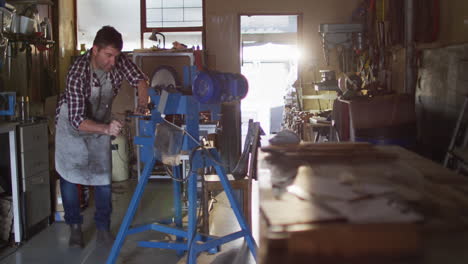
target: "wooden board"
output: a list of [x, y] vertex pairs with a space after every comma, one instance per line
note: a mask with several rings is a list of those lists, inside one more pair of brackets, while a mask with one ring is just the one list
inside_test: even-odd
[[[464, 230], [468, 225], [466, 209], [468, 205], [468, 179], [454, 173], [434, 162], [400, 147], [386, 146], [371, 146], [364, 144], [344, 143], [346, 144], [304, 144], [292, 146], [272, 146], [264, 149], [268, 166], [276, 168], [285, 164], [287, 168], [306, 175], [295, 183], [303, 189], [310, 183], [307, 177], [336, 177], [345, 184], [356, 184], [364, 186], [368, 184], [379, 184], [390, 187], [394, 190], [396, 201], [401, 201], [415, 212], [424, 216], [424, 221], [420, 222], [418, 218], [409, 219], [418, 223], [385, 223], [386, 216], [380, 218], [377, 223], [367, 224], [355, 224], [344, 221], [331, 221], [330, 212], [345, 217], [346, 215], [325, 201], [329, 199], [341, 200], [337, 197], [327, 197], [318, 190], [319, 198], [312, 195], [306, 197], [315, 200], [308, 205], [292, 203], [288, 201], [269, 203], [271, 198], [260, 201], [263, 215], [268, 225], [261, 236], [267, 236], [266, 242], [261, 246], [268, 247], [267, 261], [262, 263], [379, 263], [389, 259], [412, 256], [418, 257], [423, 246], [422, 238], [434, 230]], [[281, 262], [275, 262], [268, 257], [272, 254], [277, 258], [281, 255]], [[281, 220], [280, 229], [275, 229], [274, 223]], [[365, 262], [361, 260], [375, 257], [377, 261]], [[373, 159], [375, 154], [390, 158]], [[281, 177], [282, 173], [271, 173], [272, 177]], [[310, 166], [309, 170], [298, 169], [302, 166]], [[275, 157], [272, 164], [267, 157]], [[316, 190], [320, 186], [313, 186], [312, 191]], [[268, 210], [276, 211], [269, 214]], [[350, 208], [357, 211], [362, 209]], [[258, 181], [262, 181], [261, 174]], [[381, 197], [377, 193], [374, 197]]]
[[270, 226], [280, 226], [300, 224], [321, 222], [343, 220], [343, 216], [333, 211], [331, 211], [314, 202], [308, 201], [304, 201], [297, 199], [294, 197], [290, 197], [285, 199], [265, 201], [261, 203], [260, 208]]
[[339, 160], [360, 159], [358, 160], [367, 159], [395, 159], [396, 157], [394, 154], [381, 151], [377, 149], [372, 145], [368, 143], [353, 143], [347, 142], [335, 143], [328, 142], [324, 143], [307, 143], [295, 144], [273, 145], [261, 148], [262, 151], [276, 155], [286, 156], [286, 158], [297, 159], [301, 159], [311, 161], [318, 161]]

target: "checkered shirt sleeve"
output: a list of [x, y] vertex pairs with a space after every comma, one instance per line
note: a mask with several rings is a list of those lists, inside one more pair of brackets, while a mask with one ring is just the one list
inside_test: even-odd
[[77, 61], [73, 64], [68, 73], [66, 83], [66, 89], [64, 94], [64, 98], [68, 105], [68, 115], [70, 123], [76, 130], [80, 125], [86, 118], [86, 101], [90, 94], [90, 82], [89, 78], [90, 74], [89, 63], [89, 56], [85, 55], [77, 59]]
[[136, 87], [138, 86], [138, 84], [141, 80], [148, 81], [148, 77], [126, 56], [125, 55], [121, 55], [120, 57], [119, 55], [119, 72], [124, 76], [131, 86]]
[[[68, 73], [66, 83], [66, 89], [59, 101], [56, 111], [56, 124], [57, 122], [61, 106], [64, 102], [68, 104], [68, 116], [71, 124], [76, 130], [86, 118], [86, 103], [91, 94], [91, 81], [93, 82], [93, 86], [99, 86], [99, 80], [95, 77], [90, 81], [90, 66], [91, 50], [84, 55], [79, 57], [72, 66]], [[136, 87], [141, 80], [148, 81], [148, 77], [124, 54], [121, 54], [118, 59], [115, 67], [110, 73], [110, 77], [114, 92], [114, 96], [116, 96], [121, 87], [122, 82], [124, 78], [128, 81], [131, 86]]]

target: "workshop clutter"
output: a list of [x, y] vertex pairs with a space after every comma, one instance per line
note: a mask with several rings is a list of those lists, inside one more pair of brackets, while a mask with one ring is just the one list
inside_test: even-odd
[[16, 93], [14, 92], [0, 92], [0, 116], [13, 116], [15, 115], [16, 97]]
[[295, 132], [299, 136], [301, 140], [306, 141], [318, 142], [333, 141], [337, 140], [335, 133], [334, 127], [331, 120], [331, 112], [330, 110], [314, 113], [307, 111], [298, 111], [296, 107], [292, 107], [286, 106], [284, 111], [283, 122], [283, 128]]

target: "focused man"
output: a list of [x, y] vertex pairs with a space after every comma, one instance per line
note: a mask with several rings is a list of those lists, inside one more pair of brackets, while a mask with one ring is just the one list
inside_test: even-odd
[[114, 97], [118, 94], [122, 82], [125, 78], [130, 85], [138, 89], [138, 106], [136, 111], [142, 114], [146, 112], [148, 100], [147, 83], [148, 78], [144, 74], [134, 63], [121, 53], [123, 43], [121, 34], [111, 26], [105, 26], [96, 33], [92, 49], [76, 59], [68, 72], [65, 92], [61, 95], [56, 112], [56, 150], [55, 157], [56, 169], [60, 177], [60, 186], [65, 213], [64, 217], [71, 230], [69, 242], [70, 247], [84, 247], [81, 225], [83, 220], [80, 210], [80, 203], [78, 193], [77, 184], [94, 186], [96, 211], [94, 218], [97, 230], [97, 240], [98, 244], [112, 245], [113, 239], [110, 233], [110, 218], [112, 210], [111, 189], [111, 136], [117, 136], [121, 131], [123, 124], [117, 120], [111, 120], [111, 108]]

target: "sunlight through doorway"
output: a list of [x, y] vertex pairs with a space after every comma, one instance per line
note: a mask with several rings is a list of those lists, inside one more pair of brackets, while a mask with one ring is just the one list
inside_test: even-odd
[[251, 16], [241, 16], [241, 72], [249, 80], [249, 94], [241, 101], [242, 131], [242, 139], [246, 136], [249, 118], [260, 122], [261, 126], [266, 134], [262, 140], [262, 146], [266, 145], [271, 135], [281, 130], [282, 117], [284, 102], [284, 97], [298, 77], [298, 62], [299, 54], [297, 42], [298, 42], [298, 15], [253, 15]]

